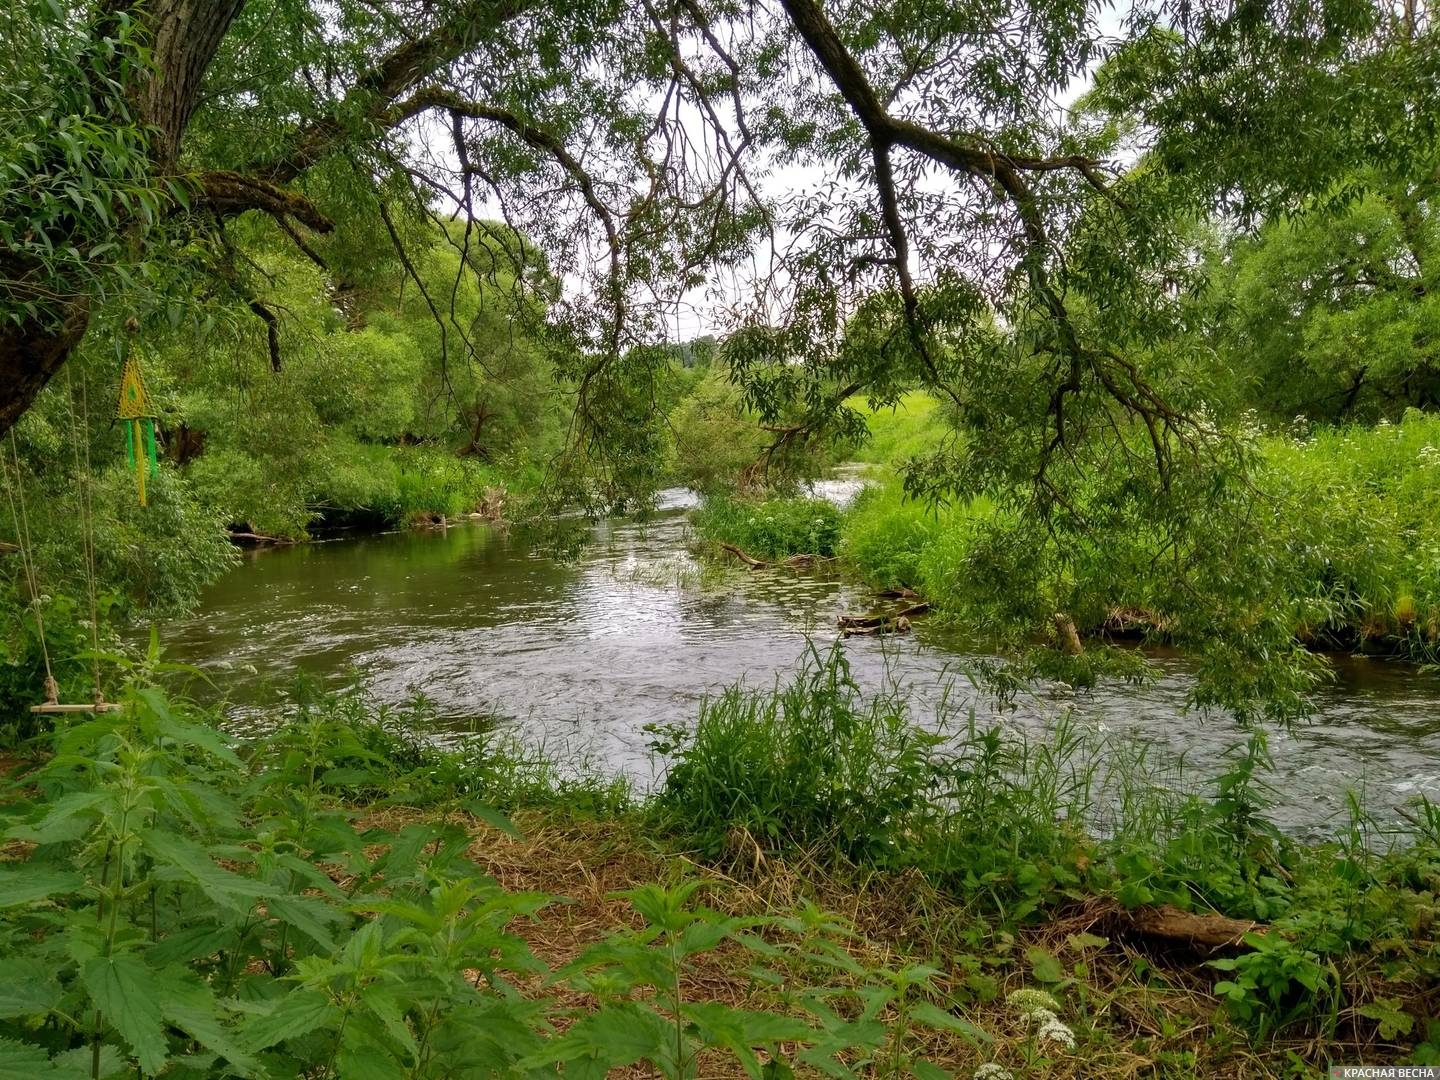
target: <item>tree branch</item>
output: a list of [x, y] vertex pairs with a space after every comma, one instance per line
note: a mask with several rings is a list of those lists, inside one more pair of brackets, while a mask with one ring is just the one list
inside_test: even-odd
[[537, 5], [538, 0], [469, 0], [458, 7], [442, 24], [391, 51], [357, 80], [333, 114], [314, 121], [296, 131], [290, 150], [278, 159], [255, 165], [250, 171], [278, 184], [292, 181], [336, 147], [352, 122], [341, 118], [357, 116], [367, 123], [389, 129], [412, 115], [393, 109], [395, 102], [434, 75], [447, 64], [477, 47], [491, 31]]
[[260, 210], [278, 219], [291, 217], [317, 232], [328, 233], [334, 230], [334, 222], [321, 212], [304, 196], [287, 190], [262, 177], [226, 170], [202, 173], [198, 178], [196, 203], [223, 218], [251, 210]]

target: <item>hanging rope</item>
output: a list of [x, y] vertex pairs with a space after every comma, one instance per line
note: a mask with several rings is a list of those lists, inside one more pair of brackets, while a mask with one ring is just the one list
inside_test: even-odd
[[67, 396], [72, 432], [77, 433], [75, 443], [83, 443], [83, 469], [81, 463], [81, 448], [72, 442], [78, 483], [77, 498], [81, 512], [86, 573], [86, 584], [89, 603], [94, 701], [98, 705], [104, 702], [101, 680], [98, 621], [97, 579], [92, 489], [93, 479], [90, 456], [90, 417], [88, 407], [88, 383], [83, 374], [80, 383], [81, 417], [82, 426], [77, 425], [74, 406], [74, 387], [70, 372], [70, 366], [66, 364]]
[[22, 566], [30, 593], [45, 670], [44, 690], [47, 704], [58, 703], [58, 684], [54, 678], [45, 634], [41, 598], [32, 553], [33, 549], [23, 489], [20, 484], [21, 468], [13, 426], [9, 432], [14, 471], [7, 476], [7, 493], [17, 537], [21, 545]]

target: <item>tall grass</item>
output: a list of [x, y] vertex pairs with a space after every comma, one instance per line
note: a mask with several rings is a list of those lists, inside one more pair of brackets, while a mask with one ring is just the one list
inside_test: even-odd
[[[1124, 906], [1166, 903], [1306, 929], [1331, 955], [1348, 955], [1423, 915], [1430, 882], [1440, 882], [1440, 814], [1427, 802], [1414, 807], [1410, 829], [1379, 831], [1356, 801], [1352, 821], [1327, 843], [1301, 844], [1286, 837], [1267, 820], [1269, 756], [1259, 732], [1237, 742], [1225, 771], [1203, 783], [1138, 743], [1082, 728], [1061, 716], [1046, 737], [1028, 739], [999, 725], [982, 726], [973, 712], [941, 707], [934, 723], [918, 724], [903, 692], [893, 687], [862, 695], [838, 646], [823, 654], [812, 648], [794, 679], [767, 690], [734, 686], [704, 707], [693, 732], [676, 737], [670, 770], [647, 810], [658, 826], [710, 858], [756, 851], [796, 852], [838, 870], [914, 871], [971, 909], [1012, 924], [1040, 918], [1085, 899], [1103, 895]], [[1406, 962], [1440, 965], [1440, 950]]]
[[329, 691], [302, 677], [293, 683], [287, 701], [264, 725], [267, 734], [254, 740], [250, 765], [254, 770], [312, 768], [318, 788], [352, 803], [383, 803], [426, 807], [478, 800], [496, 809], [549, 809], [591, 816], [614, 816], [634, 810], [637, 798], [627, 778], [602, 773], [581, 763], [561, 763], [540, 749], [524, 744], [498, 724], [481, 724], [475, 732], [442, 746], [426, 735], [438, 727], [435, 703], [419, 693], [395, 705], [380, 701], [358, 686]]
[[718, 854], [735, 841], [731, 830], [742, 830], [769, 847], [823, 847], [855, 860], [886, 858], [902, 846], [916, 808], [928, 797], [937, 778], [931, 759], [939, 738], [911, 725], [903, 698], [887, 693], [863, 701], [839, 647], [823, 657], [813, 646], [794, 681], [760, 694], [736, 685], [703, 707], [693, 733], [686, 737], [653, 808], [662, 818], [683, 828], [708, 855]]
[[853, 450], [852, 460], [883, 465], [896, 464], [930, 451], [946, 434], [955, 431], [947, 421], [944, 410], [935, 398], [919, 390], [904, 395], [896, 405], [874, 409], [862, 398], [852, 398], [845, 403], [864, 417], [870, 438]]

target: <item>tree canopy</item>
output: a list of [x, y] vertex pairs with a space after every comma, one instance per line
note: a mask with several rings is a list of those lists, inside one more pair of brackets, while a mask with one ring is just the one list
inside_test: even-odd
[[[589, 2], [558, 7], [513, 0], [315, 4], [299, 0], [24, 1], [18, 4], [3, 62], [6, 173], [3, 190], [0, 428], [10, 425], [88, 331], [104, 333], [107, 313], [145, 319], [214, 288], [245, 289], [226, 266], [224, 233], [243, 215], [266, 215], [339, 282], [359, 274], [376, 247], [405, 248], [403, 217], [497, 205], [573, 284], [552, 316], [577, 342], [578, 413], [584, 420], [618, 392], [606, 369], [659, 334], [656, 316], [678, 291], [734, 270], [734, 325], [765, 328], [737, 367], [802, 356], [841, 386], [885, 395], [915, 378], [962, 402], [988, 394], [987, 378], [1037, 362], [1032, 421], [1049, 424], [1033, 470], [1100, 427], [1113, 406], [1144, 421], [1158, 466], [1188, 437], [1185, 396], [1141, 355], [1185, 314], [1179, 300], [1201, 275], [1185, 221], [1211, 211], [1245, 222], [1322, 198], [1345, 200], [1368, 185], [1360, 163], [1406, 201], [1412, 229], [1435, 178], [1434, 110], [1419, 107], [1437, 75], [1432, 20], [1412, 2], [1394, 11], [1366, 0], [1287, 0], [1239, 5], [1142, 3], [1113, 14], [1101, 4], [816, 3]], [[830, 179], [814, 196], [791, 198], [761, 180], [778, 165], [814, 166]], [[868, 349], [841, 348], [845, 322], [863, 306], [877, 326]], [[788, 380], [818, 424], [843, 399]], [[1060, 104], [1098, 69], [1085, 109]], [[757, 378], [750, 382], [760, 406], [779, 385]], [[256, 300], [253, 313], [273, 328], [274, 313]], [[758, 249], [768, 265], [746, 271]]]

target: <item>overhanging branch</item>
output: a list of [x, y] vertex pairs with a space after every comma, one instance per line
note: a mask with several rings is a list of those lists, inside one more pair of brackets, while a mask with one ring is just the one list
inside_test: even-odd
[[227, 170], [205, 172], [198, 177], [196, 205], [214, 212], [218, 217], [228, 217], [250, 210], [259, 210], [277, 218], [292, 218], [320, 233], [333, 232], [334, 222], [316, 208], [307, 198], [260, 177]]

